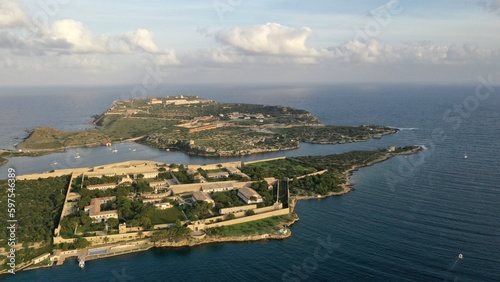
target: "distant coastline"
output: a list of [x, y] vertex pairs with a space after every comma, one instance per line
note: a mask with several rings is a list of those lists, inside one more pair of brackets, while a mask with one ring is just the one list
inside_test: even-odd
[[338, 126], [321, 124], [317, 118], [307, 111], [288, 107], [250, 104], [237, 104], [221, 103], [192, 96], [182, 96], [115, 101], [111, 107], [102, 114], [93, 116], [95, 128], [78, 131], [64, 131], [48, 127], [37, 127], [31, 130], [26, 138], [16, 145], [16, 149], [26, 155], [37, 153], [47, 153], [63, 151], [71, 148], [100, 146], [123, 142], [137, 142], [148, 146], [167, 150], [172, 149], [199, 156], [238, 156], [298, 149], [301, 142], [317, 144], [338, 144], [367, 141], [373, 138], [378, 139], [385, 135], [397, 133], [399, 129], [373, 125], [351, 126]]

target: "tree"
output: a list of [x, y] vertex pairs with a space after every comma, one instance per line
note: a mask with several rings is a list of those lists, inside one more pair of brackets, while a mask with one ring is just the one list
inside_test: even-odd
[[84, 238], [82, 237], [78, 237], [74, 242], [74, 247], [77, 249], [82, 249], [88, 247], [90, 244], [90, 242]]
[[106, 219], [108, 220], [106, 221], [110, 228], [116, 228], [119, 222], [119, 220], [115, 218], [108, 218], [110, 219]]
[[232, 213], [228, 213], [230, 214], [227, 214], [225, 218], [227, 219], [225, 220], [231, 220], [236, 218], [236, 216]]
[[80, 223], [82, 225], [90, 225], [92, 223], [92, 219], [89, 216], [85, 211], [81, 210], [79, 213]]
[[246, 212], [246, 216], [248, 216], [255, 215], [255, 211], [253, 210], [249, 210]]
[[85, 196], [83, 196], [80, 200], [78, 204], [78, 208], [81, 209], [82, 209], [86, 206], [90, 204], [91, 200], [91, 197], [87, 195]]

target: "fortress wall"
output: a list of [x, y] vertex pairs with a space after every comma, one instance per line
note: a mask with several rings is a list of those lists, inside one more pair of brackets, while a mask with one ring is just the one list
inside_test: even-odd
[[37, 180], [38, 178], [42, 178], [56, 177], [68, 175], [73, 174], [71, 173], [77, 174], [81, 174], [88, 171], [91, 168], [78, 168], [74, 169], [68, 169], [56, 170], [53, 172], [46, 172], [34, 174], [20, 175], [15, 178], [18, 180]]
[[284, 208], [282, 203], [279, 203], [276, 208], [276, 204], [271, 206], [256, 209], [253, 211], [257, 214], [268, 212]]
[[218, 182], [212, 182], [200, 183], [184, 184], [170, 185], [170, 189], [176, 194], [185, 193], [189, 192], [200, 191], [201, 187], [201, 186], [209, 184], [219, 184], [217, 183], [231, 184], [234, 186], [238, 185], [238, 181], [220, 181]]
[[324, 169], [326, 170], [324, 170], [320, 171], [304, 175], [297, 177], [295, 178], [297, 179], [306, 178], [304, 177], [310, 176], [319, 175], [323, 174], [329, 170]]
[[[92, 243], [92, 246], [100, 245], [101, 244], [105, 244], [104, 239], [106, 237], [109, 239], [107, 243], [112, 243], [120, 241], [134, 240], [139, 238], [138, 232], [132, 232], [134, 233], [117, 234], [102, 236], [83, 237], [87, 240]], [[53, 240], [54, 240], [54, 244], [65, 243], [70, 243], [74, 242], [75, 238], [65, 239], [61, 237], [54, 237]], [[150, 236], [155, 232], [153, 231], [143, 231], [141, 237], [143, 238], [146, 236]]]
[[237, 161], [233, 162], [229, 162], [212, 164], [198, 165], [188, 165], [187, 167], [190, 169], [198, 170], [196, 169], [201, 168], [204, 170], [210, 170], [219, 169], [218, 165], [222, 165], [222, 167], [226, 167], [230, 166], [238, 168], [242, 166], [242, 162], [240, 161]]
[[257, 220], [277, 216], [285, 215], [289, 214], [289, 209], [287, 208], [285, 209], [277, 210], [269, 212], [238, 218], [231, 220], [223, 221], [205, 225], [205, 228], [212, 228], [224, 226], [228, 226]]
[[281, 156], [283, 157], [270, 158], [266, 159], [262, 159], [253, 161], [243, 162], [243, 165], [246, 165], [255, 163], [271, 161], [277, 160], [281, 160], [286, 159], [286, 156]]
[[[99, 236], [85, 237], [88, 241], [92, 243], [92, 246], [96, 246], [96, 245], [112, 243], [120, 241], [129, 240], [139, 239], [139, 235], [137, 234], [140, 232], [132, 232], [134, 233], [116, 234], [103, 236]], [[142, 239], [146, 236], [150, 236], [156, 231], [142, 231]], [[105, 237], [109, 239], [107, 243], [103, 242]]]
[[170, 185], [170, 187], [169, 187], [173, 192], [175, 194], [187, 193], [188, 192], [200, 191], [202, 183], [194, 183], [192, 184], [184, 184]]

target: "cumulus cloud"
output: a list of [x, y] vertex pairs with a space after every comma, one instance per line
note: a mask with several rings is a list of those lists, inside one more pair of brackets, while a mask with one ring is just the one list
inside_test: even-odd
[[2, 0], [0, 3], [0, 28], [4, 28], [20, 26], [24, 26], [28, 24], [27, 16], [23, 9], [19, 6], [19, 1], [11, 0]]
[[120, 36], [119, 39], [122, 40], [128, 44], [130, 48], [134, 51], [142, 51], [150, 53], [158, 53], [159, 49], [154, 41], [154, 36], [152, 32], [148, 30], [144, 29], [139, 29], [135, 31], [128, 32]]
[[28, 28], [20, 32], [13, 29], [0, 32], [0, 48], [6, 48], [18, 55], [36, 55], [61, 54], [65, 55], [72, 54], [123, 54], [140, 53], [144, 52], [159, 55], [159, 59], [166, 62], [169, 60], [173, 63], [178, 63], [172, 50], [161, 51], [155, 43], [153, 33], [145, 29], [139, 29], [135, 31], [131, 31], [117, 36], [111, 36], [107, 34], [95, 34], [86, 26], [82, 22], [70, 19], [66, 19], [56, 21], [49, 25], [33, 27]]
[[318, 56], [320, 52], [310, 47], [306, 47], [306, 40], [311, 36], [311, 31], [308, 27], [298, 28], [292, 28], [275, 23], [267, 23], [267, 24], [243, 28], [239, 27], [232, 29], [218, 32], [215, 37], [219, 43], [232, 47], [242, 52], [255, 55], [270, 55], [293, 56], [307, 57], [308, 56]]
[[95, 35], [81, 22], [69, 19], [60, 20], [53, 23], [46, 32], [43, 37], [43, 44], [48, 47], [52, 46], [55, 49], [65, 49], [72, 52], [81, 53], [104, 53], [109, 51], [109, 43], [110, 37], [107, 35]]
[[152, 60], [156, 65], [163, 66], [171, 66], [180, 64], [180, 63], [176, 55], [174, 50], [165, 50], [156, 54], [152, 55]]
[[430, 42], [413, 42], [398, 46], [391, 45], [382, 43], [377, 40], [373, 39], [369, 41], [360, 41], [354, 40], [341, 45], [328, 48], [329, 53], [324, 57], [329, 59], [341, 62], [377, 64], [403, 63], [410, 64], [433, 64], [464, 63], [481, 62], [486, 63], [494, 60], [498, 60], [498, 52], [488, 49], [480, 47], [478, 44], [470, 42], [462, 45], [450, 45], [450, 46], [434, 44]]
[[[221, 46], [190, 52], [182, 56], [183, 65], [203, 65], [208, 66], [237, 64], [242, 65], [246, 64], [261, 65], [308, 64], [324, 64], [331, 65], [348, 63], [361, 65], [388, 64], [404, 64], [408, 65], [485, 63], [498, 62], [500, 52], [481, 47], [477, 44], [472, 42], [461, 45], [441, 45], [426, 41], [421, 41], [395, 45], [381, 42], [377, 39], [365, 40], [352, 40], [339, 45], [322, 48], [314, 48], [307, 45], [307, 41], [310, 37], [312, 32], [308, 27], [292, 28], [274, 23], [248, 27], [237, 27], [232, 29], [215, 32], [213, 38]], [[196, 31], [203, 35], [205, 32]]]

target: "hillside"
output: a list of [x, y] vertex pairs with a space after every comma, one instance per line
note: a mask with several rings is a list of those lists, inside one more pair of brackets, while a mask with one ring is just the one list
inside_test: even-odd
[[190, 154], [212, 156], [234, 156], [299, 148], [301, 142], [329, 144], [367, 141], [371, 138], [379, 138], [384, 135], [396, 133], [397, 129], [372, 125], [354, 126], [337, 126], [321, 124], [312, 114], [304, 110], [281, 106], [232, 103], [221, 103], [192, 96], [180, 96], [148, 99], [140, 99], [114, 102], [110, 109], [95, 118], [94, 123], [98, 128], [72, 132], [68, 132], [46, 127], [36, 127], [26, 140], [18, 145], [18, 149], [29, 150], [55, 150], [71, 147], [96, 146], [110, 142], [120, 142], [132, 139], [140, 143], [157, 148], [180, 150]]

